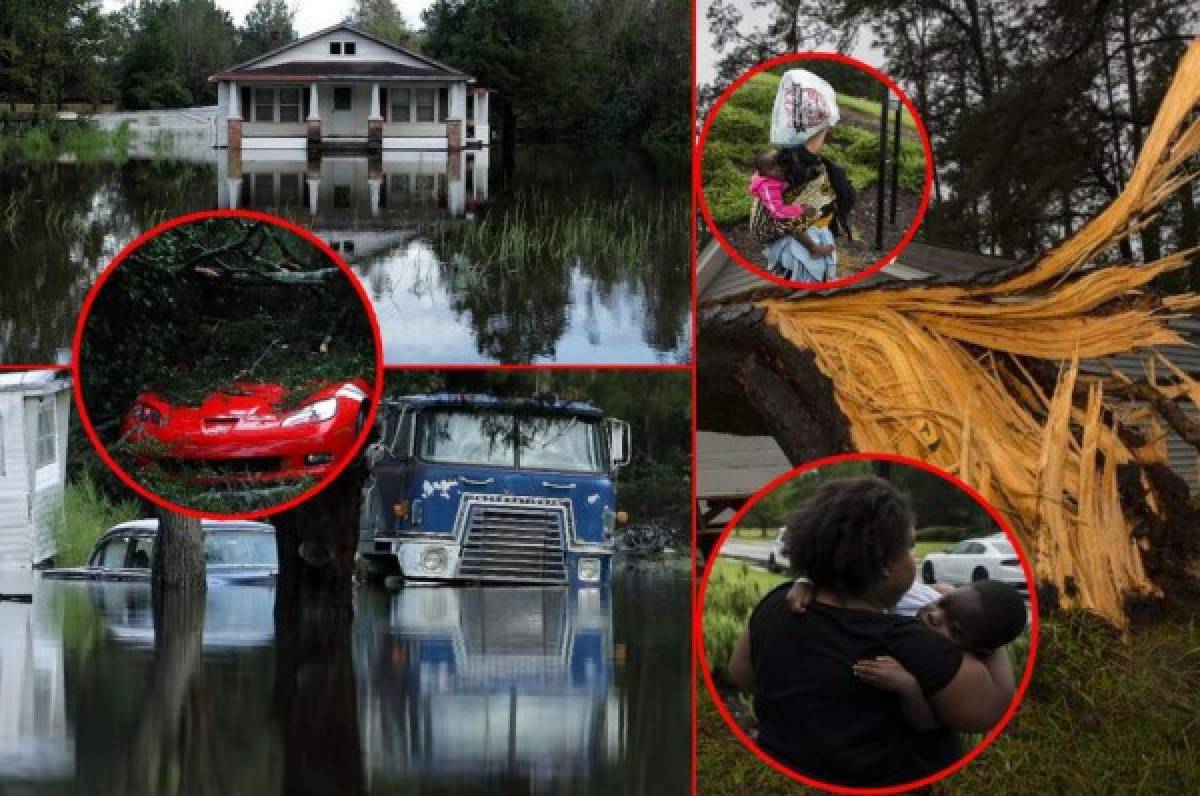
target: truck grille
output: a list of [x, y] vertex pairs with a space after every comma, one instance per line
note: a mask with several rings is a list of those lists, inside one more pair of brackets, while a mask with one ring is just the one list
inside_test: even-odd
[[569, 502], [555, 499], [491, 495], [465, 495], [463, 501], [466, 519], [459, 573], [461, 578], [526, 583], [560, 584], [566, 582], [565, 542], [569, 529]]

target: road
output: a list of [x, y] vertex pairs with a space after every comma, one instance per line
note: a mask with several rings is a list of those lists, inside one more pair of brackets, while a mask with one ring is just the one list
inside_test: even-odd
[[722, 545], [719, 551], [720, 555], [748, 561], [752, 563], [758, 563], [765, 566], [774, 543], [770, 540], [750, 541], [730, 537]]

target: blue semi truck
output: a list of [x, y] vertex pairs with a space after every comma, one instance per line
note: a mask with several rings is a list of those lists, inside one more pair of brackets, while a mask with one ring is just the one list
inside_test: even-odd
[[595, 586], [609, 582], [616, 515], [614, 478], [619, 467], [629, 462], [630, 426], [623, 421], [607, 418], [592, 404], [546, 397], [504, 398], [487, 395], [427, 394], [388, 399], [380, 406], [380, 438], [365, 452], [370, 472], [363, 489], [358, 552], [369, 576], [398, 576], [404, 580]]

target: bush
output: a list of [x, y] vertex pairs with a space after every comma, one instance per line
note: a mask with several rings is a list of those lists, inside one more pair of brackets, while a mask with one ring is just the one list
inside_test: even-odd
[[85, 563], [97, 539], [112, 526], [139, 517], [139, 503], [135, 500], [111, 501], [101, 489], [91, 470], [85, 466], [65, 487], [63, 516], [55, 528], [56, 549], [55, 562], [57, 566], [78, 566]]
[[960, 542], [978, 532], [973, 528], [950, 526], [929, 526], [916, 530], [916, 538], [918, 542]]

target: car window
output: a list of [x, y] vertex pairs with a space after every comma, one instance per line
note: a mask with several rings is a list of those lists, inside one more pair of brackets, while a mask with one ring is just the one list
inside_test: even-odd
[[119, 537], [110, 540], [102, 549], [98, 557], [100, 559], [96, 565], [107, 568], [123, 568], [125, 565], [126, 555], [129, 539], [126, 537]]
[[130, 540], [129, 567], [140, 569], [150, 569], [153, 559], [153, 555], [154, 537], [141, 537]]
[[276, 567], [278, 562], [276, 543], [273, 535], [253, 532], [222, 531], [206, 533], [204, 542], [206, 564], [213, 565]]
[[969, 552], [969, 550], [971, 543], [968, 541], [964, 541], [959, 543], [949, 550], [948, 552], [952, 554], [961, 554]]

